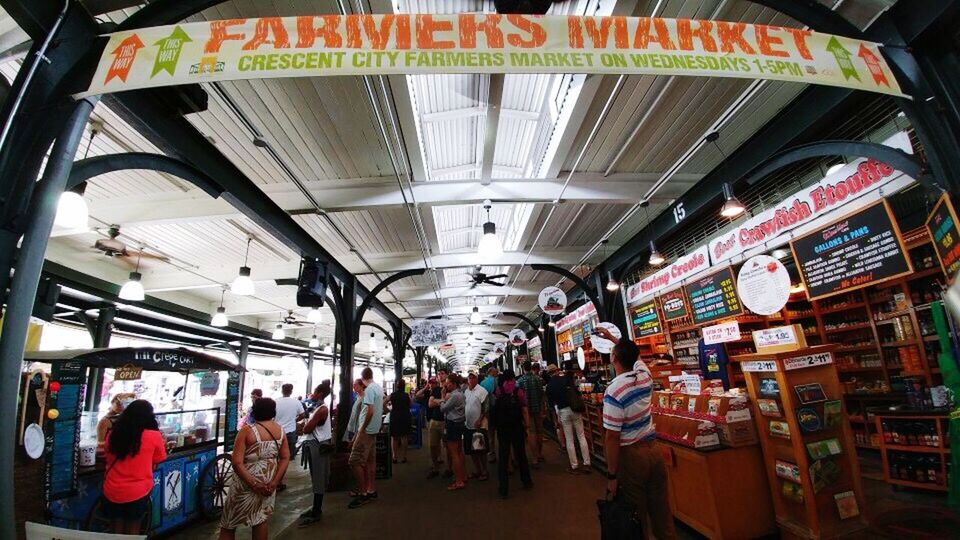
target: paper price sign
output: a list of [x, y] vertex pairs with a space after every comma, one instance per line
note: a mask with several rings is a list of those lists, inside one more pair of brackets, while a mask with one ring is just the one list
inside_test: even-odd
[[833, 363], [833, 361], [831, 353], [821, 353], [817, 354], [797, 357], [784, 360], [784, 370], [793, 370], [829, 364]]
[[709, 345], [734, 341], [739, 340], [741, 336], [738, 321], [732, 321], [730, 322], [703, 328], [703, 334], [704, 344]]

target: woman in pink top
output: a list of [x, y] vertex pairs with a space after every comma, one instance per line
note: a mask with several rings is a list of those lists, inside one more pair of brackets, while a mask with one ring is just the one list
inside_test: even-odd
[[153, 485], [153, 468], [167, 458], [163, 438], [159, 430], [152, 406], [147, 400], [136, 400], [129, 404], [114, 423], [106, 441], [106, 471], [103, 486], [103, 513], [111, 520], [113, 532], [119, 534], [140, 534], [141, 524], [148, 509]]

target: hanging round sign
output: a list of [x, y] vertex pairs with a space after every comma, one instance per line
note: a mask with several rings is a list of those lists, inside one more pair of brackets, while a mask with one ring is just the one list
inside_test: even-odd
[[522, 345], [526, 342], [526, 336], [525, 332], [521, 329], [518, 328], [511, 331], [509, 335], [509, 339], [511, 344], [518, 347]]
[[28, 456], [32, 459], [38, 459], [42, 455], [45, 448], [45, 436], [41, 427], [37, 423], [32, 423], [24, 430], [23, 445]]
[[764, 316], [772, 315], [782, 310], [786, 304], [790, 294], [789, 290], [791, 283], [789, 273], [783, 264], [776, 258], [766, 255], [759, 255], [747, 259], [739, 270], [737, 281], [737, 291], [743, 305], [752, 312]]
[[494, 345], [494, 347], [493, 354], [497, 356], [498, 357], [504, 354], [505, 351], [507, 346], [506, 343], [498, 343]]
[[577, 347], [576, 353], [578, 364], [581, 371], [585, 370], [585, 355], [584, 351], [582, 347]]
[[[615, 342], [606, 339], [592, 333], [591, 338], [591, 344], [594, 350], [602, 354], [609, 354], [612, 350], [614, 348]], [[618, 342], [621, 338], [622, 334], [618, 327], [611, 323], [605, 322], [597, 324], [597, 328], [605, 328], [615, 337]]]
[[545, 314], [553, 316], [562, 314], [566, 308], [567, 302], [567, 298], [565, 292], [559, 288], [554, 286], [548, 286], [541, 291], [539, 295], [539, 305]]

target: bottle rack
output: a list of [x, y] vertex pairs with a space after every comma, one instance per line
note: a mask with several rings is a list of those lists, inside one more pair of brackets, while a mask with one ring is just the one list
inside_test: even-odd
[[938, 415], [891, 415], [877, 414], [874, 419], [874, 425], [878, 435], [884, 481], [890, 484], [936, 491], [948, 492], [948, 479], [950, 472], [950, 455], [948, 417], [946, 414]]

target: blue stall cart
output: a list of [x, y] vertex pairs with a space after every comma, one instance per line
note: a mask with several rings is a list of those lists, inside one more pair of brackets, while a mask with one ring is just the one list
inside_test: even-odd
[[79, 457], [87, 369], [114, 368], [116, 380], [135, 380], [145, 371], [173, 372], [184, 376], [184, 394], [192, 376], [198, 380], [206, 395], [226, 401], [222, 407], [170, 411], [156, 414], [159, 427], [167, 443], [168, 458], [155, 468], [150, 512], [144, 517], [143, 532], [156, 537], [180, 528], [197, 519], [215, 519], [219, 517], [230, 485], [234, 480], [230, 453], [238, 428], [241, 367], [212, 356], [182, 348], [120, 348], [32, 353], [25, 356], [25, 362], [50, 363], [50, 383], [47, 387], [46, 409], [57, 411], [44, 427], [47, 439], [45, 488], [51, 526], [106, 532], [110, 525], [102, 514], [102, 487], [105, 471], [103, 459], [97, 459], [94, 465], [82, 466]]

